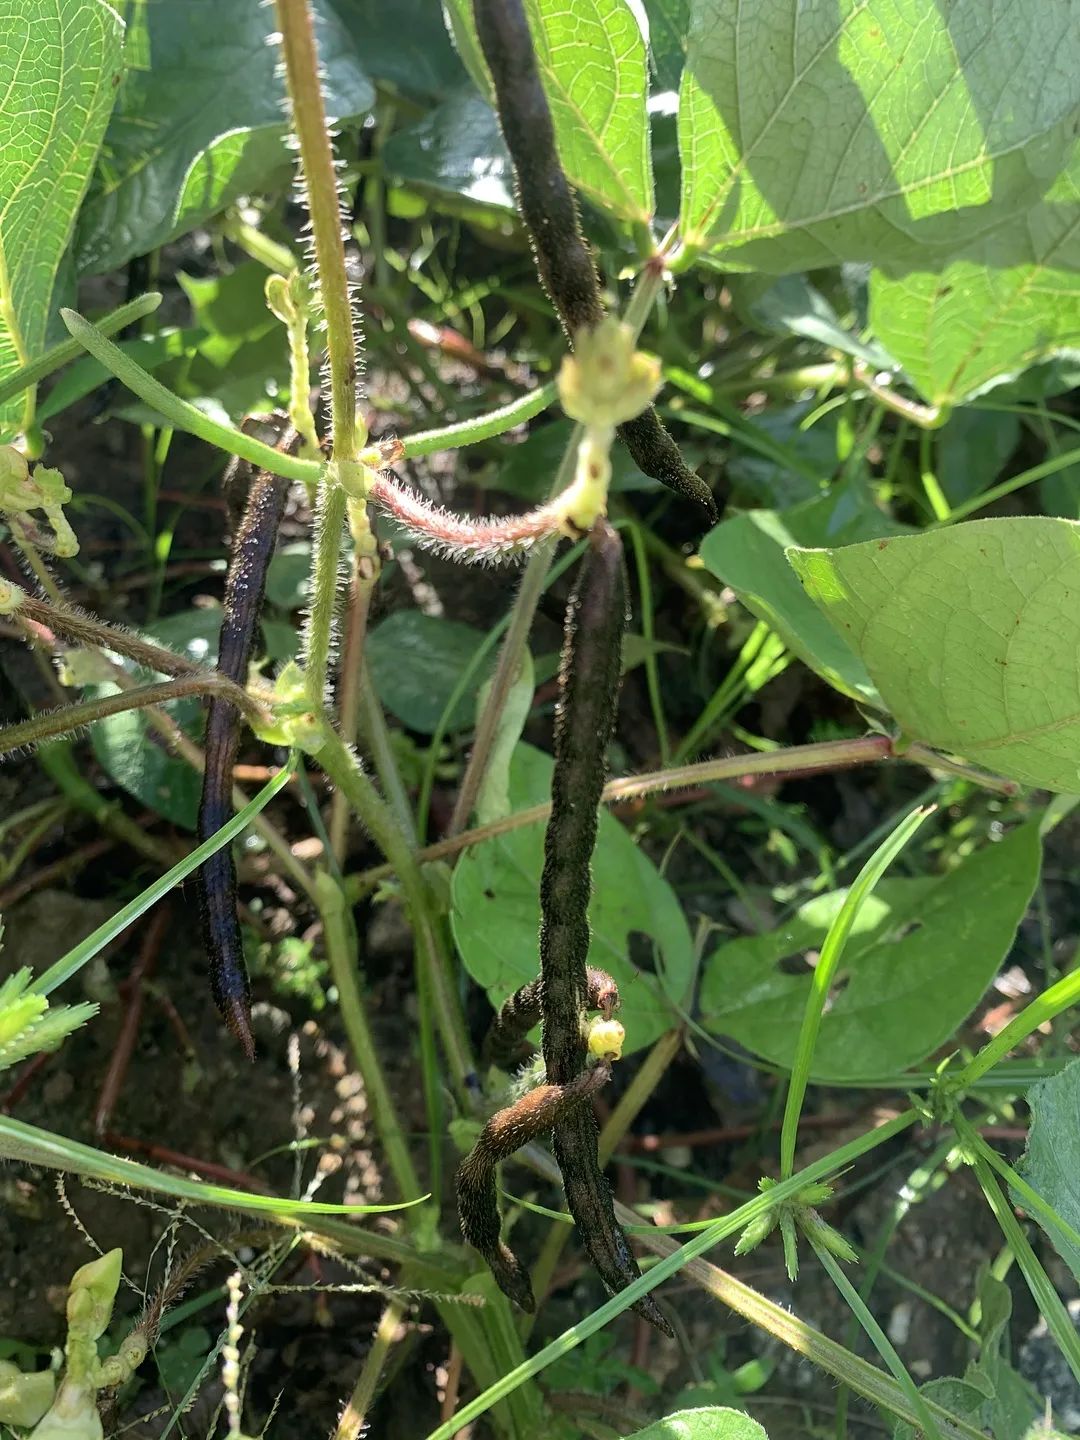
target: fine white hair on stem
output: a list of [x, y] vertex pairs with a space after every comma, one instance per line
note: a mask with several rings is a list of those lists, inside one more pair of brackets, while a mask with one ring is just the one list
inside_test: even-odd
[[474, 563], [493, 564], [521, 559], [539, 543], [562, 533], [563, 518], [558, 508], [548, 505], [516, 516], [465, 518], [434, 504], [414, 490], [401, 485], [387, 474], [381, 472], [370, 493], [370, 500], [405, 527], [416, 544], [446, 557]]

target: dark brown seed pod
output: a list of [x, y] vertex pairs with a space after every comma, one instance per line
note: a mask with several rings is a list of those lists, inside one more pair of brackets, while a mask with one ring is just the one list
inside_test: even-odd
[[528, 1312], [535, 1311], [535, 1301], [527, 1270], [500, 1237], [501, 1220], [497, 1200], [496, 1165], [579, 1109], [588, 1110], [587, 1102], [610, 1078], [610, 1066], [603, 1060], [579, 1074], [567, 1085], [544, 1084], [533, 1088], [512, 1105], [500, 1111], [488, 1121], [474, 1147], [460, 1166], [457, 1177], [458, 1208], [464, 1239], [481, 1253], [500, 1288], [512, 1301]]
[[[477, 34], [493, 80], [500, 123], [513, 166], [518, 203], [531, 244], [539, 278], [571, 343], [580, 328], [594, 328], [604, 316], [600, 288], [592, 255], [582, 233], [576, 202], [558, 156], [550, 108], [541, 82], [523, 0], [473, 0]], [[689, 468], [652, 406], [617, 431], [635, 462], [645, 474], [704, 507], [711, 521], [719, 518], [710, 488]]]
[[[606, 752], [614, 727], [621, 668], [621, 643], [628, 605], [621, 539], [605, 520], [594, 527], [568, 606], [555, 731], [552, 809], [545, 836], [545, 860], [541, 883], [541, 963], [544, 1058], [548, 1082], [568, 1086], [586, 1065], [587, 1047], [582, 1021], [588, 996], [587, 963], [590, 935], [587, 913], [591, 892], [591, 863], [596, 840], [600, 801], [606, 773]], [[598, 1164], [596, 1123], [589, 1109], [572, 1111], [554, 1127], [554, 1151], [563, 1175], [567, 1201], [587, 1252], [609, 1289], [620, 1291], [640, 1275], [615, 1216], [611, 1192]], [[672, 1332], [650, 1295], [632, 1307], [666, 1333]]]
[[[494, 1018], [485, 1037], [481, 1052], [484, 1065], [495, 1065], [504, 1070], [510, 1070], [524, 1063], [534, 1051], [527, 1038], [528, 1033], [540, 1023], [542, 1016], [541, 981], [539, 977], [521, 988], [506, 1000]], [[612, 977], [599, 968], [589, 967], [587, 971], [587, 1009], [601, 1012], [608, 1020], [620, 1004], [618, 987]]]
[[[241, 518], [236, 528], [226, 582], [217, 669], [238, 684], [245, 684], [263, 601], [267, 574], [290, 482], [261, 470], [251, 480]], [[230, 845], [223, 847], [200, 868], [198, 882], [204, 943], [210, 962], [211, 991], [217, 1009], [249, 1059], [254, 1060], [254, 1043], [250, 1023], [250, 991], [236, 906], [236, 873]], [[229, 701], [214, 698], [208, 706], [205, 740], [205, 767], [198, 821], [199, 842], [210, 839], [232, 816], [232, 777], [239, 736], [240, 713]], [[242, 462], [226, 478], [226, 494], [232, 505], [244, 473], [252, 473]], [[281, 437], [277, 448], [291, 453], [300, 441], [291, 428]]]

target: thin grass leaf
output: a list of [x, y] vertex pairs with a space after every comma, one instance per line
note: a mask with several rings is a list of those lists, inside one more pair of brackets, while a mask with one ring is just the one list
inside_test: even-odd
[[863, 867], [849, 891], [824, 941], [814, 973], [794, 1059], [786, 1103], [781, 1138], [781, 1173], [786, 1178], [793, 1173], [799, 1121], [807, 1087], [811, 1064], [823, 1014], [833, 980], [857, 915], [888, 867], [936, 807], [930, 806], [912, 811], [878, 847]]

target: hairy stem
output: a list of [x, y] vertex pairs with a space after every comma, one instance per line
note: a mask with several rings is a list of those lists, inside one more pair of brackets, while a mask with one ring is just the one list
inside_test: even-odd
[[357, 963], [358, 945], [351, 914], [338, 883], [325, 871], [316, 876], [316, 896], [324, 931], [326, 951], [354, 1061], [363, 1080], [365, 1093], [379, 1137], [398, 1190], [403, 1199], [414, 1199], [422, 1192], [413, 1164], [405, 1131], [401, 1125], [379, 1057], [375, 1039], [368, 1022], [359, 982]]
[[164, 704], [191, 696], [207, 696], [224, 700], [235, 706], [251, 719], [259, 720], [265, 718], [262, 709], [244, 690], [226, 677], [209, 672], [185, 675], [173, 680], [143, 686], [37, 714], [25, 721], [0, 728], [0, 755], [28, 746], [69, 734], [97, 721], [126, 711]]
[[127, 630], [112, 626], [63, 603], [53, 603], [25, 594], [17, 601], [16, 613], [28, 620], [41, 625], [67, 640], [112, 651], [163, 675], [186, 676], [209, 673], [204, 666]]
[[294, 128], [299, 146], [302, 175], [311, 222], [319, 289], [325, 318], [329, 359], [334, 459], [350, 461], [356, 458], [361, 444], [356, 422], [357, 359], [342, 234], [342, 221], [330, 134], [320, 83], [319, 62], [308, 0], [275, 0]]
[[312, 590], [304, 637], [306, 686], [311, 706], [320, 711], [326, 703], [327, 683], [340, 580], [340, 558], [348, 498], [343, 489], [324, 480], [320, 486], [315, 522], [314, 560], [311, 583]]

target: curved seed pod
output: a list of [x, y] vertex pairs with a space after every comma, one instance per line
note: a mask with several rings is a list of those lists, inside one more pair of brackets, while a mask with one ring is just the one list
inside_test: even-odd
[[[544, 1059], [549, 1082], [567, 1085], [584, 1069], [588, 1050], [582, 1023], [588, 994], [587, 963], [590, 935], [587, 913], [591, 892], [591, 863], [596, 840], [599, 808], [606, 770], [606, 750], [614, 728], [621, 665], [621, 642], [627, 607], [622, 545], [617, 533], [603, 520], [594, 527], [567, 610], [555, 734], [552, 809], [545, 836], [545, 861], [541, 883], [541, 962]], [[564, 1180], [567, 1201], [590, 1259], [613, 1292], [624, 1288], [640, 1274], [616, 1220], [611, 1193], [598, 1163], [596, 1122], [590, 1109], [582, 1106], [561, 1119], [554, 1129], [554, 1149]], [[632, 1307], [666, 1333], [672, 1332], [650, 1295]]]
[[462, 1232], [466, 1241], [481, 1253], [500, 1288], [512, 1301], [528, 1312], [535, 1311], [535, 1301], [527, 1270], [500, 1237], [501, 1222], [497, 1200], [496, 1165], [571, 1114], [590, 1108], [584, 1103], [610, 1079], [610, 1065], [604, 1060], [579, 1074], [567, 1085], [544, 1084], [536, 1087], [488, 1120], [475, 1146], [460, 1166], [457, 1177], [457, 1195]]
[[[525, 1062], [534, 1051], [527, 1038], [529, 1032], [542, 1021], [541, 981], [539, 977], [521, 988], [506, 1000], [491, 1023], [482, 1047], [482, 1060], [485, 1065], [495, 1065], [504, 1070], [510, 1070]], [[600, 1011], [607, 1020], [620, 1005], [619, 991], [615, 981], [604, 971], [590, 966], [587, 970], [587, 1009]]]
[[[217, 668], [240, 686], [245, 684], [263, 601], [265, 583], [290, 482], [261, 470], [252, 479], [240, 522], [236, 527], [227, 578]], [[236, 873], [230, 845], [223, 848], [200, 868], [198, 883], [204, 944], [210, 960], [210, 981], [214, 1003], [229, 1029], [240, 1042], [248, 1059], [254, 1059], [254, 1042], [250, 1025], [250, 991], [236, 906]], [[232, 816], [232, 776], [239, 736], [239, 712], [228, 700], [215, 698], [209, 703], [204, 745], [206, 761], [198, 820], [199, 842], [212, 837]], [[281, 439], [277, 448], [290, 452], [298, 446], [299, 436], [290, 428]], [[240, 473], [231, 470], [225, 486], [230, 503], [234, 502]]]
[[[550, 109], [541, 82], [523, 0], [472, 0], [477, 33], [494, 85], [500, 123], [513, 166], [519, 207], [529, 236], [539, 277], [572, 344], [577, 330], [596, 327], [604, 313], [593, 258], [582, 234], [576, 202], [558, 157]], [[617, 431], [642, 472], [704, 507], [712, 522], [719, 518], [710, 489], [688, 466], [652, 406]]]

